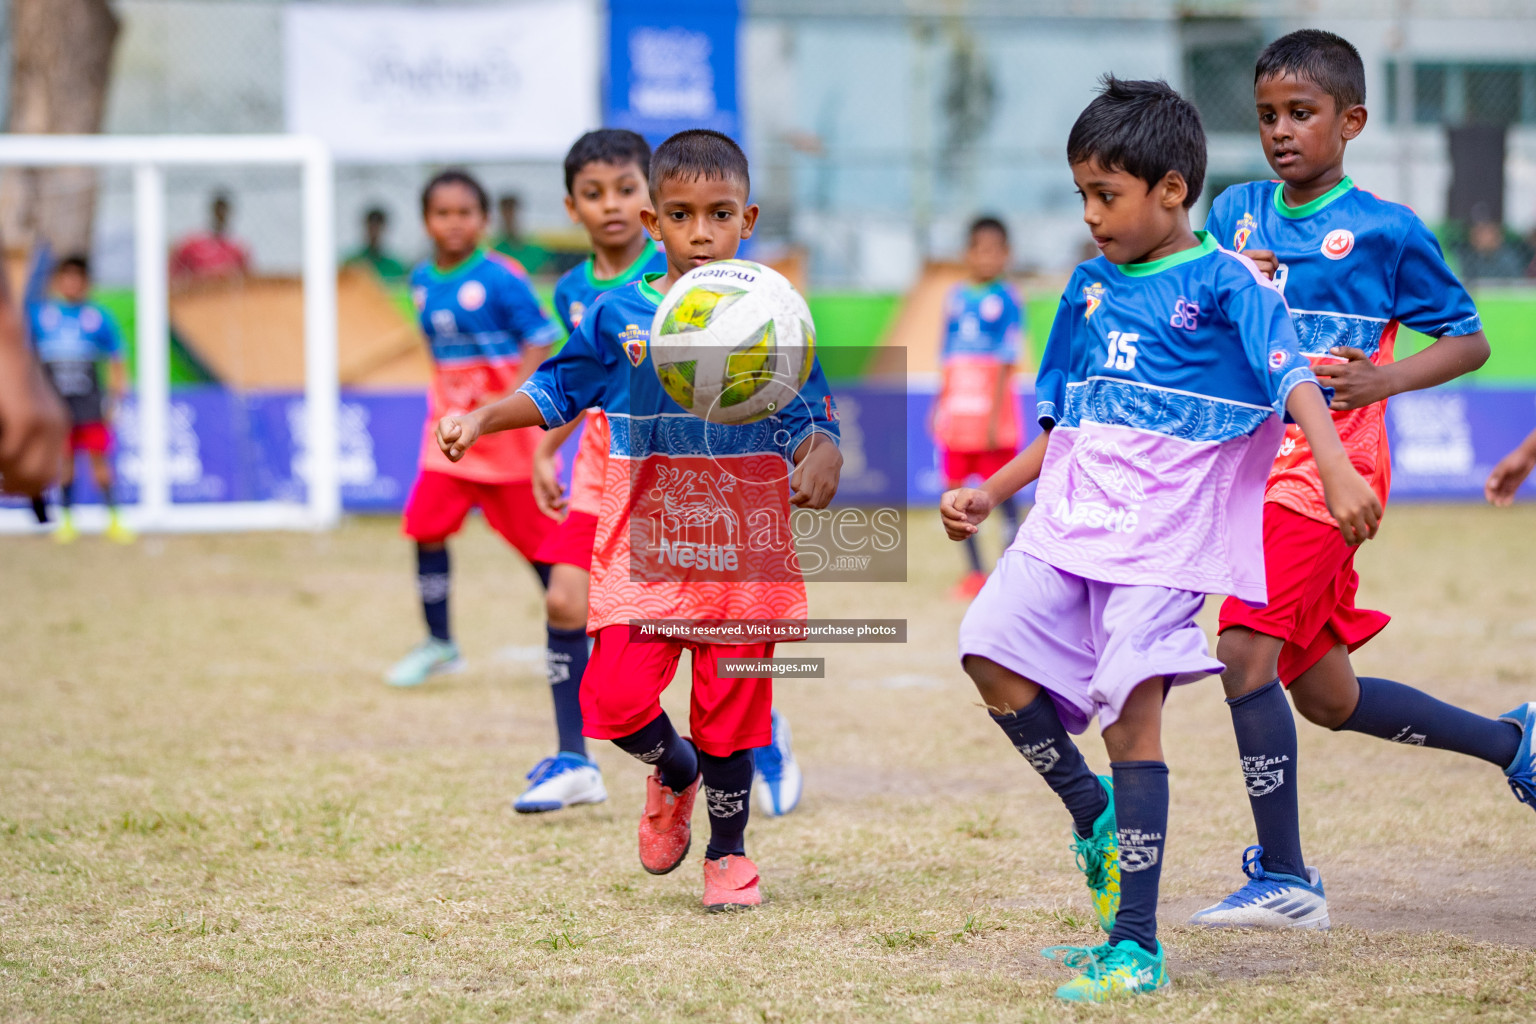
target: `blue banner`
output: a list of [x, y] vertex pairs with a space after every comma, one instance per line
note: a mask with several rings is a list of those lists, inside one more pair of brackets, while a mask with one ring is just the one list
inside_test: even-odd
[[[304, 500], [307, 466], [302, 395], [295, 393], [234, 393], [213, 384], [173, 389], [169, 426], [169, 471], [174, 502]], [[1387, 421], [1393, 457], [1393, 500], [1482, 500], [1482, 485], [1493, 465], [1536, 427], [1536, 390], [1446, 387], [1394, 397], [1389, 403]], [[934, 505], [944, 489], [938, 455], [927, 428], [934, 393], [860, 382], [837, 387], [844, 467], [838, 498], [839, 505]], [[344, 509], [354, 512], [394, 513], [402, 509], [416, 475], [426, 408], [423, 392], [344, 392], [339, 412], [340, 474]], [[130, 398], [119, 411], [115, 425], [120, 502], [134, 503], [140, 471], [136, 408]], [[82, 462], [77, 475], [77, 500], [88, 504], [99, 499]], [[564, 448], [563, 468], [567, 480], [579, 433]], [[1021, 410], [1033, 409], [1033, 395], [1020, 395]], [[1536, 497], [1536, 483], [1527, 483], [1521, 496]]]
[[740, 127], [737, 85], [737, 41], [740, 19], [739, 0], [610, 0], [609, 57], [605, 124], [610, 127], [630, 129], [646, 137], [653, 147], [675, 132], [691, 128], [710, 128], [739, 139]]

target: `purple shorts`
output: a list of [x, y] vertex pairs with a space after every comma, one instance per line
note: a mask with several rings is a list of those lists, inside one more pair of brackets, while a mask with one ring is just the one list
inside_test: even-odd
[[1145, 680], [1164, 675], [1177, 685], [1222, 672], [1224, 666], [1210, 655], [1206, 635], [1194, 621], [1206, 598], [1200, 593], [1156, 586], [1111, 584], [1067, 573], [1027, 553], [1008, 549], [965, 615], [959, 633], [960, 656], [978, 655], [1006, 667], [1048, 690], [1067, 730], [1082, 734], [1095, 713], [1103, 730], [1116, 722], [1130, 694]]

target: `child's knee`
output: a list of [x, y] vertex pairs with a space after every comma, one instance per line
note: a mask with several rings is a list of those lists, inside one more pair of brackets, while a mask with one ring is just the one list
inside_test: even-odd
[[552, 573], [549, 586], [546, 592], [546, 613], [548, 625], [554, 628], [568, 630], [585, 628], [588, 614], [588, 596], [584, 587], [576, 585], [556, 566]]
[[1276, 678], [1279, 641], [1243, 628], [1232, 628], [1221, 633], [1217, 644], [1217, 657], [1225, 666], [1221, 677], [1227, 698], [1234, 698], [1258, 689]]
[[995, 714], [1001, 715], [1019, 711], [1033, 702], [1041, 693], [1040, 687], [1011, 670], [989, 659], [973, 654], [966, 654], [962, 660], [962, 667], [972, 680], [988, 709]]

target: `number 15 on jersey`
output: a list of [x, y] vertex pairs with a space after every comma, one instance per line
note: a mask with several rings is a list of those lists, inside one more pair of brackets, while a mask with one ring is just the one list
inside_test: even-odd
[[1108, 332], [1108, 352], [1104, 367], [1128, 372], [1134, 367], [1137, 351], [1138, 333], [1117, 331]]

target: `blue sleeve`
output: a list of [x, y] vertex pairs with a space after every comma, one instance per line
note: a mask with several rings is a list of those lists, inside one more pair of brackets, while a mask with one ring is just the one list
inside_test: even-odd
[[1049, 429], [1060, 419], [1065, 409], [1066, 386], [1072, 369], [1074, 337], [1078, 327], [1079, 315], [1069, 298], [1082, 290], [1077, 287], [1081, 275], [1073, 274], [1060, 301], [1040, 362], [1035, 387], [1038, 419], [1043, 428]]
[[558, 353], [545, 360], [518, 390], [535, 402], [544, 419], [546, 428], [560, 426], [589, 408], [604, 407], [608, 394], [608, 382], [617, 371], [617, 346], [599, 346], [599, 337], [606, 310], [595, 305]]
[[[1288, 308], [1281, 294], [1249, 261], [1220, 256], [1230, 263], [1223, 271], [1218, 290], [1221, 311], [1240, 340], [1246, 360], [1264, 389], [1270, 405], [1283, 418], [1286, 414], [1286, 404], [1292, 389], [1307, 383], [1317, 385], [1318, 381], [1300, 347]], [[1324, 392], [1331, 400], [1331, 388]]]
[[120, 331], [115, 321], [107, 311], [99, 306], [93, 304], [93, 307], [101, 318], [101, 324], [96, 334], [96, 345], [104, 358], [116, 359], [121, 357], [123, 349]]
[[1472, 299], [1445, 261], [1437, 240], [1420, 219], [1413, 217], [1393, 276], [1392, 317], [1412, 329], [1435, 338], [1471, 334], [1482, 329], [1482, 324]]
[[1207, 215], [1203, 229], [1210, 234], [1221, 247], [1230, 249], [1233, 243], [1230, 211], [1232, 203], [1233, 188], [1228, 188], [1215, 198]]
[[785, 458], [792, 460], [793, 454], [806, 439], [817, 432], [827, 434], [836, 442], [840, 442], [840, 429], [836, 404], [819, 360], [813, 359], [811, 374], [799, 391], [801, 402], [793, 402], [777, 417], [783, 425], [788, 440], [782, 449]]
[[571, 298], [568, 283], [571, 271], [558, 280], [553, 293], [553, 303], [555, 314], [568, 337], [575, 330], [570, 317]]
[[498, 299], [502, 322], [524, 347], [533, 346], [552, 345], [560, 339], [560, 328], [546, 313], [529, 283], [508, 269], [498, 290]]
[[1011, 366], [1017, 364], [1020, 358], [1020, 339], [1025, 320], [1023, 306], [1018, 295], [1013, 288], [1006, 286], [1002, 289], [1005, 305], [1003, 317], [1004, 329], [999, 354], [999, 358]]

